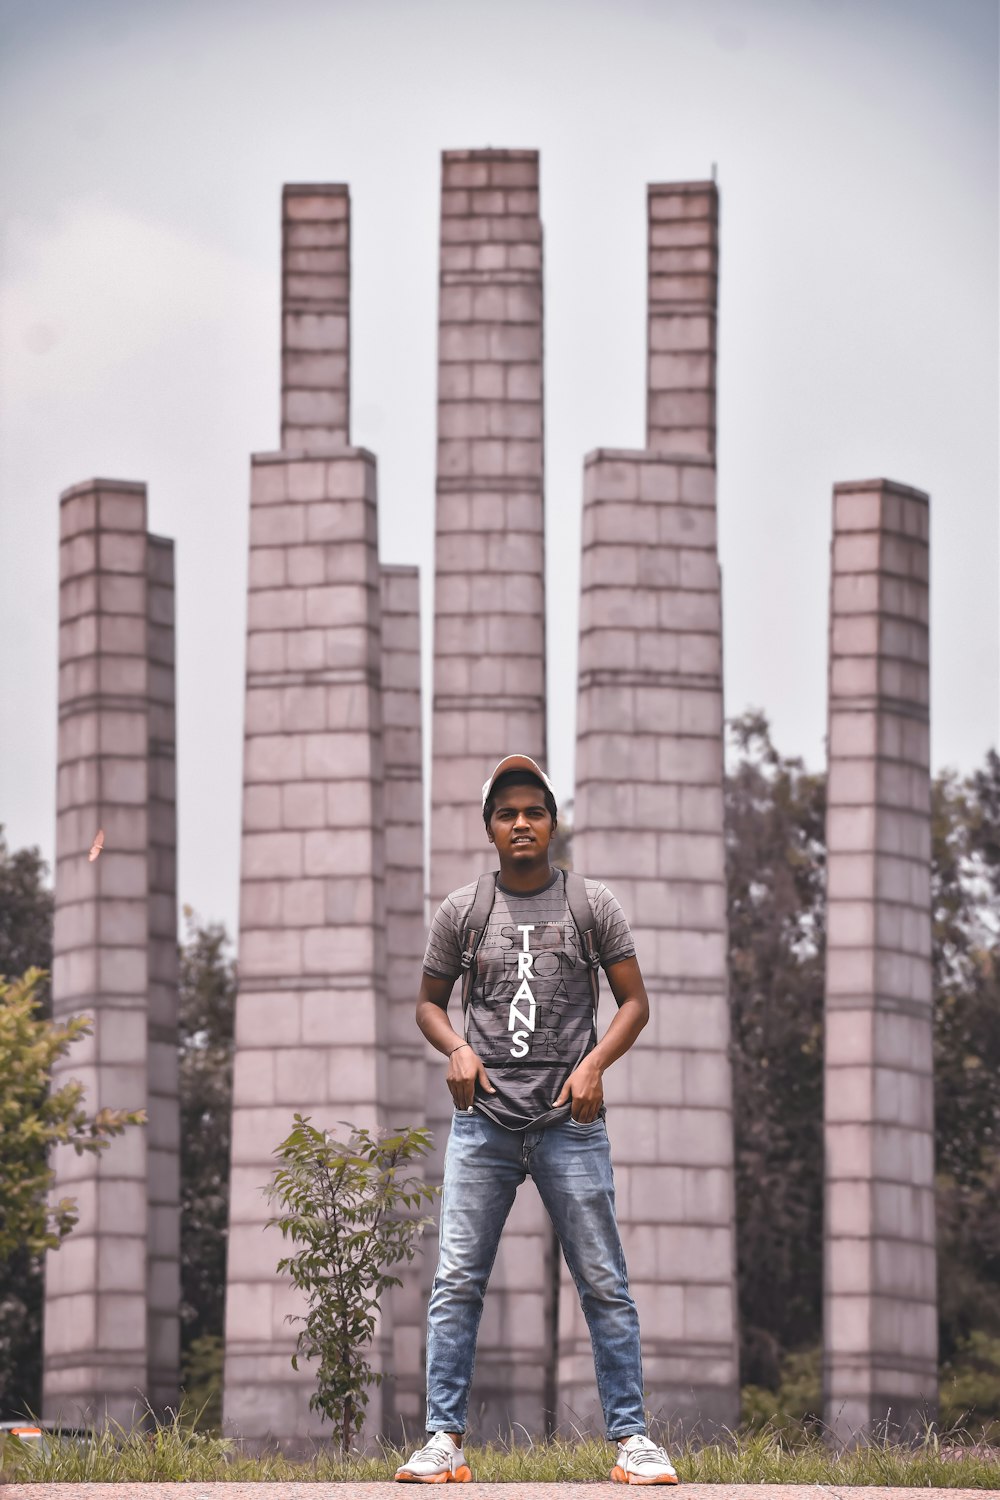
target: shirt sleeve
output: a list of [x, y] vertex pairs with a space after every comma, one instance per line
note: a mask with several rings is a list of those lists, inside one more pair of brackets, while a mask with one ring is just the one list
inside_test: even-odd
[[626, 958], [635, 956], [635, 945], [629, 925], [620, 904], [612, 892], [603, 883], [598, 885], [593, 902], [594, 916], [602, 967], [606, 969], [609, 965]]
[[439, 907], [432, 920], [423, 962], [423, 972], [435, 977], [453, 980], [462, 973], [461, 959], [462, 944], [457, 912], [449, 897]]

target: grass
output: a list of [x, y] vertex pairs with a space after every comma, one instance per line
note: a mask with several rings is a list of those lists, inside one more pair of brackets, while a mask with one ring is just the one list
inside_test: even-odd
[[[196, 1432], [180, 1418], [148, 1429], [127, 1431], [113, 1426], [86, 1439], [48, 1438], [39, 1444], [0, 1438], [0, 1482], [163, 1482], [176, 1481], [369, 1482], [389, 1479], [404, 1454], [387, 1446], [378, 1456], [352, 1455], [344, 1461], [330, 1448], [320, 1445], [310, 1460], [294, 1461], [276, 1453], [251, 1457], [236, 1442]], [[959, 1430], [942, 1436], [930, 1429], [915, 1445], [873, 1444], [840, 1453], [833, 1452], [816, 1433], [803, 1428], [794, 1434], [768, 1427], [735, 1433], [724, 1442], [671, 1446], [671, 1452], [682, 1481], [693, 1483], [809, 1484], [1000, 1489], [1000, 1449], [970, 1442]], [[512, 1435], [510, 1442], [468, 1447], [467, 1452], [476, 1480], [491, 1482], [595, 1481], [608, 1478], [613, 1452], [606, 1442], [575, 1437], [532, 1442]]]

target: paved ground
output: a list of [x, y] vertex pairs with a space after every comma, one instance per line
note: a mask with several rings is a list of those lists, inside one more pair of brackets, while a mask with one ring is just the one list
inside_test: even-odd
[[[11, 1484], [0, 1488], [1, 1500], [397, 1500], [419, 1493], [416, 1486], [405, 1487], [391, 1483], [253, 1483], [239, 1484], [190, 1482], [142, 1484]], [[803, 1485], [708, 1485], [680, 1486], [680, 1490], [697, 1491], [697, 1500], [983, 1500], [983, 1496], [1000, 1494], [998, 1490], [948, 1489], [929, 1488], [921, 1489]], [[620, 1486], [605, 1483], [564, 1482], [548, 1484], [470, 1484], [457, 1493], [465, 1500], [571, 1500], [574, 1495], [586, 1496], [586, 1500], [621, 1500], [626, 1492]]]

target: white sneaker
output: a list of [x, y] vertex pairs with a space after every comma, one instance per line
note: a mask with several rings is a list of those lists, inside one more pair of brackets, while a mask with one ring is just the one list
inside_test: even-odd
[[466, 1462], [461, 1444], [456, 1444], [449, 1433], [440, 1432], [432, 1435], [425, 1446], [415, 1451], [394, 1476], [396, 1481], [427, 1483], [470, 1482], [472, 1478], [471, 1472]]
[[616, 1462], [609, 1477], [614, 1482], [636, 1485], [655, 1484], [678, 1484], [678, 1477], [664, 1449], [656, 1445], [646, 1436], [635, 1435], [619, 1442]]

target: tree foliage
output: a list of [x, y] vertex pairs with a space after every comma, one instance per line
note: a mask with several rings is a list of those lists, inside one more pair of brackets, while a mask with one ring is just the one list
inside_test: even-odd
[[429, 1153], [432, 1138], [426, 1129], [403, 1129], [378, 1138], [362, 1128], [345, 1125], [350, 1135], [342, 1141], [311, 1125], [309, 1118], [296, 1114], [293, 1129], [275, 1152], [280, 1161], [268, 1193], [281, 1209], [270, 1221], [297, 1248], [278, 1262], [279, 1274], [287, 1274], [306, 1299], [306, 1315], [288, 1320], [302, 1323], [292, 1363], [297, 1370], [299, 1357], [315, 1361], [317, 1386], [309, 1406], [335, 1425], [343, 1454], [362, 1425], [371, 1385], [381, 1384], [381, 1375], [372, 1371], [367, 1356], [375, 1330], [382, 1294], [401, 1282], [388, 1268], [414, 1258], [416, 1239], [427, 1220], [415, 1216], [421, 1205], [431, 1202], [438, 1190], [402, 1173], [410, 1162]]
[[738, 760], [726, 781], [726, 849], [729, 914], [730, 993], [734, 1079], [739, 1289], [743, 1383], [778, 1389], [785, 1355], [816, 1342], [821, 1318], [822, 1223], [822, 1050], [825, 943], [825, 778], [807, 773], [799, 759], [779, 756], [763, 715], [749, 712], [730, 726]]
[[181, 1136], [181, 1256], [182, 1318], [185, 1349], [201, 1338], [222, 1335], [229, 1183], [233, 1039], [236, 975], [227, 932], [221, 924], [203, 924], [186, 908], [186, 932], [180, 955], [179, 1034], [179, 1077]]
[[91, 1019], [79, 1015], [58, 1023], [41, 1015], [37, 992], [42, 976], [39, 970], [29, 970], [19, 981], [0, 981], [0, 1077], [5, 1081], [0, 1097], [0, 1261], [21, 1248], [31, 1257], [58, 1248], [77, 1222], [76, 1200], [66, 1196], [51, 1204], [48, 1195], [56, 1176], [48, 1158], [53, 1146], [70, 1146], [79, 1154], [101, 1152], [130, 1125], [145, 1124], [147, 1112], [102, 1108], [90, 1117], [84, 1105], [84, 1086], [73, 1079], [56, 1088], [51, 1087], [54, 1063], [69, 1053], [74, 1042], [93, 1033]]
[[229, 938], [222, 924], [201, 922], [189, 908], [185, 908], [186, 933], [180, 952], [179, 1032], [179, 1081], [181, 1136], [181, 1313], [182, 1381], [187, 1401], [201, 1428], [212, 1431], [221, 1428], [222, 1357], [229, 1190], [233, 1038], [236, 974]]
[[[799, 1414], [816, 1408], [815, 1353], [822, 1336], [822, 1031], [825, 948], [825, 777], [809, 774], [798, 759], [780, 755], [762, 714], [746, 714], [731, 725], [736, 762], [726, 780], [726, 827], [736, 1150], [736, 1178], [742, 1378], [756, 1416], [767, 1409], [766, 1391], [804, 1403]], [[940, 1341], [952, 1408], [962, 1392], [977, 1391], [989, 1412], [1000, 1396], [983, 1397], [996, 1373], [995, 1344], [1000, 1332], [1000, 758], [990, 750], [982, 766], [965, 778], [944, 771], [932, 784], [932, 875], [935, 1082]]]
[[[42, 1012], [47, 1014], [49, 1002], [47, 972], [51, 969], [53, 897], [46, 883], [47, 867], [36, 847], [11, 851], [0, 828], [0, 977], [14, 978], [33, 968], [46, 972], [36, 992]], [[0, 1259], [0, 1413], [12, 1416], [40, 1407], [42, 1286], [41, 1260], [19, 1246], [10, 1256]]]

